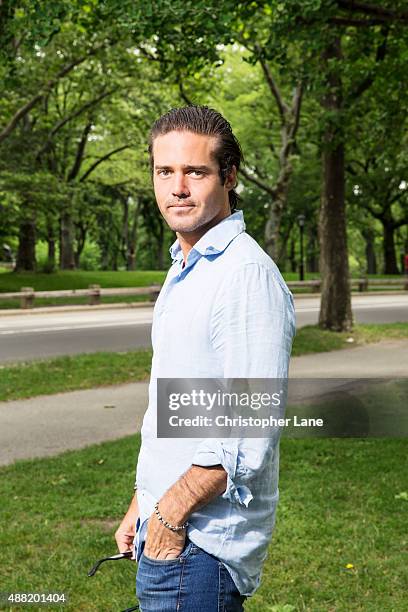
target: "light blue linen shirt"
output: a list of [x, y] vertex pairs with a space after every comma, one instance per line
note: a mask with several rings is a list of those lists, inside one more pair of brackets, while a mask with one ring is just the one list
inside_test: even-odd
[[209, 230], [192, 248], [183, 269], [183, 255], [177, 239], [170, 250], [173, 262], [154, 308], [152, 333], [153, 355], [148, 404], [141, 431], [142, 439], [136, 474], [137, 494], [140, 511], [140, 528], [135, 537], [136, 559], [140, 559], [142, 543], [146, 535], [147, 521], [154, 509], [154, 505], [192, 464], [206, 466], [222, 464], [228, 475], [226, 492], [189, 517], [188, 536], [193, 543], [219, 559], [225, 564], [241, 594], [251, 596], [259, 585], [262, 567], [273, 530], [278, 499], [279, 435], [268, 438], [205, 439], [189, 438], [157, 438], [157, 378], [287, 378], [295, 321], [292, 296], [274, 262], [246, 232], [242, 211], [237, 211]]

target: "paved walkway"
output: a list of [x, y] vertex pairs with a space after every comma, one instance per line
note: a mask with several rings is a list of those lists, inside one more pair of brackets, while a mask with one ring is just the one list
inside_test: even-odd
[[[147, 404], [147, 383], [128, 384], [38, 397], [31, 399], [0, 403], [0, 465], [8, 464], [18, 459], [55, 455], [69, 449], [79, 449], [91, 444], [119, 438], [139, 431]], [[309, 378], [408, 377], [408, 341], [385, 341], [380, 343], [338, 351], [308, 355], [294, 358], [291, 362], [290, 376], [294, 378]]]
[[388, 377], [408, 377], [408, 340], [386, 340], [378, 343], [330, 352], [319, 353], [292, 358], [290, 366], [290, 377], [303, 378], [324, 378], [351, 377], [355, 378]]

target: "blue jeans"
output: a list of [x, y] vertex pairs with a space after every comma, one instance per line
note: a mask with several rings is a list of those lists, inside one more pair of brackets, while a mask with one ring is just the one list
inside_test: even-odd
[[146, 557], [143, 551], [139, 561], [136, 579], [136, 590], [142, 612], [244, 612], [243, 603], [246, 598], [239, 593], [229, 573], [223, 563], [194, 544], [187, 539], [185, 547], [178, 558], [169, 560], [154, 560]]

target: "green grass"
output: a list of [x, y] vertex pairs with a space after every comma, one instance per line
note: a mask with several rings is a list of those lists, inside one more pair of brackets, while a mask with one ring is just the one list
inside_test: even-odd
[[[0, 370], [0, 401], [25, 398], [34, 396], [129, 382], [146, 379], [150, 373], [151, 350], [140, 350], [118, 353], [102, 352], [1, 365]], [[408, 339], [408, 323], [393, 323], [383, 324], [358, 325], [352, 333], [339, 333], [321, 330], [316, 326], [307, 326], [300, 329], [295, 338], [292, 355], [296, 356], [348, 348], [385, 339]], [[347, 341], [353, 337], [353, 344]]]
[[[292, 380], [289, 384], [289, 398], [284, 417], [290, 419], [283, 431], [283, 435], [297, 438], [326, 437], [408, 437], [408, 412], [407, 408], [408, 390], [408, 378], [395, 377], [397, 378], [383, 380], [373, 378], [341, 380], [329, 388], [325, 386], [320, 397], [316, 392], [315, 381], [310, 380], [311, 388], [305, 380], [298, 381]], [[299, 423], [300, 418], [322, 419], [323, 423], [318, 427], [302, 427], [294, 426], [294, 419], [295, 415]], [[291, 402], [291, 391], [297, 391], [299, 396], [300, 386], [302, 391], [303, 399], [298, 403]], [[313, 389], [313, 397], [307, 398], [308, 390]]]
[[[0, 309], [7, 309], [20, 308], [20, 299], [1, 300], [1, 292], [19, 292], [22, 286], [32, 287], [37, 291], [51, 291], [81, 289], [86, 289], [92, 284], [98, 284], [103, 288], [134, 287], [142, 287], [163, 283], [167, 272], [157, 271], [120, 271], [116, 272], [108, 271], [72, 271], [56, 272], [52, 274], [38, 273], [15, 273], [7, 271], [2, 273], [0, 277]], [[45, 298], [35, 298], [35, 307], [66, 305], [83, 305], [88, 303], [88, 297]], [[128, 303], [150, 301], [150, 296], [105, 296], [100, 299], [103, 304], [114, 303]]]
[[[372, 324], [356, 325], [352, 332], [345, 332], [339, 333], [320, 329], [316, 326], [306, 326], [299, 329], [295, 338], [292, 352], [292, 356], [298, 356], [302, 355], [348, 348], [389, 339], [408, 339], [408, 323], [391, 323], [389, 324]], [[353, 338], [353, 342], [348, 341]]]
[[[246, 604], [246, 612], [364, 612], [401, 612], [406, 609], [407, 566], [404, 551], [408, 542], [405, 528], [407, 521], [408, 466], [405, 440], [315, 440], [282, 439], [281, 451], [280, 501], [275, 532], [263, 573], [260, 589]], [[66, 593], [71, 601], [62, 608], [65, 612], [92, 612], [119, 611], [134, 603], [134, 579], [136, 565], [128, 561], [106, 564], [92, 579], [85, 575], [96, 559], [115, 552], [114, 532], [126, 509], [131, 495], [139, 436], [131, 437], [46, 459], [19, 462], [0, 469], [1, 523], [0, 542], [1, 546], [0, 581], [2, 591], [57, 591]]]
[[133, 382], [147, 379], [150, 373], [151, 358], [152, 354], [150, 350], [140, 350], [132, 352], [112, 353], [105, 352], [59, 357], [51, 359], [19, 363], [9, 366], [0, 366], [0, 401], [31, 397], [39, 395], [70, 391], [80, 389], [87, 389], [99, 386]]
[[[41, 307], [75, 305], [88, 305], [88, 297], [83, 297], [47, 298], [35, 298], [35, 308]], [[130, 303], [141, 302], [147, 302], [151, 301], [151, 297], [148, 295], [135, 295], [133, 296], [105, 296], [101, 297], [101, 303], [104, 304]], [[20, 309], [20, 299], [0, 299], [0, 310], [9, 309]]]
[[[87, 289], [90, 284], [98, 284], [103, 288], [132, 287], [146, 286], [163, 283], [166, 275], [166, 271], [59, 271], [51, 274], [41, 273], [16, 273], [0, 268], [1, 273], [0, 280], [0, 298], [2, 292], [18, 292], [24, 286], [32, 287], [37, 291], [50, 291], [80, 289]], [[54, 306], [64, 304], [85, 304], [89, 301], [85, 298], [40, 298], [35, 300], [35, 306]], [[132, 302], [149, 300], [148, 296], [131, 296], [123, 297], [102, 297], [102, 303]], [[19, 300], [0, 300], [0, 309], [20, 308]], [[299, 273], [286, 272], [283, 275], [286, 281], [299, 281]], [[369, 275], [369, 278], [402, 278], [397, 275]], [[310, 293], [311, 288], [296, 288], [292, 292], [298, 294]], [[319, 279], [319, 273], [306, 273], [305, 280]], [[384, 287], [370, 287], [368, 291], [383, 291]], [[403, 287], [388, 287], [394, 291], [403, 291]]]
[[98, 284], [103, 288], [107, 288], [148, 286], [154, 284], [160, 284], [164, 282], [166, 272], [158, 271], [61, 271], [50, 274], [40, 273], [22, 273], [6, 272], [1, 275], [0, 280], [0, 292], [9, 292], [20, 291], [21, 286], [29, 286], [38, 291], [47, 290], [47, 291], [77, 289], [87, 289], [90, 284]]
[[[408, 504], [404, 496], [398, 497], [408, 486], [406, 440], [329, 440], [283, 440], [281, 456], [281, 496], [276, 533], [260, 590], [247, 609], [259, 612], [273, 611], [273, 605], [291, 605], [293, 610], [308, 610], [312, 612], [387, 611], [401, 611], [406, 609], [403, 583], [407, 578], [407, 565], [403, 560], [407, 539], [404, 528], [407, 518]], [[352, 564], [354, 568], [346, 569], [347, 564]]]

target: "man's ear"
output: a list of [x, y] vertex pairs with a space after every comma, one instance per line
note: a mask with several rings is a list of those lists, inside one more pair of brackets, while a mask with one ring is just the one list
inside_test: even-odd
[[225, 187], [226, 187], [228, 191], [236, 187], [237, 183], [237, 170], [235, 165], [233, 165], [229, 174], [227, 175], [225, 183]]

